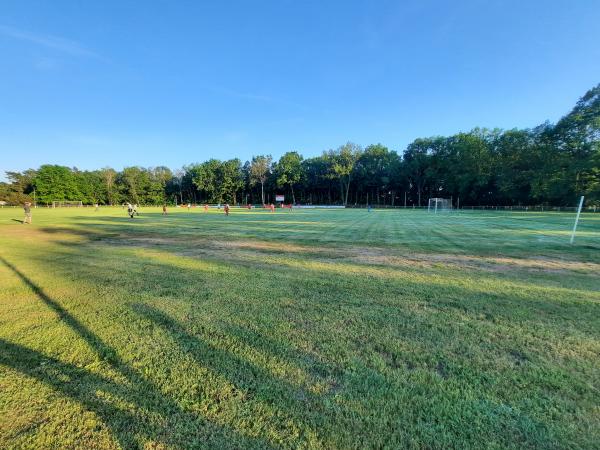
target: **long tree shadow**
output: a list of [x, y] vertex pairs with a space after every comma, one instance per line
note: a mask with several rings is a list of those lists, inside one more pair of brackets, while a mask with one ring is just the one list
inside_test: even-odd
[[[162, 443], [175, 445], [181, 448], [213, 448], [227, 445], [242, 448], [270, 448], [265, 441], [244, 436], [229, 428], [215, 424], [183, 408], [173, 399], [162, 393], [158, 387], [140, 375], [123, 361], [116, 352], [48, 295], [35, 283], [4, 258], [0, 256], [0, 261], [11, 270], [49, 307], [96, 352], [99, 357], [127, 381], [121, 382], [60, 361], [36, 351], [0, 338], [0, 364], [18, 371], [48, 385], [97, 414], [111, 431], [112, 435], [122, 448], [142, 448], [148, 441], [156, 445]], [[128, 411], [122, 404], [134, 405]]]
[[122, 363], [114, 350], [108, 346], [95, 335], [78, 320], [70, 314], [58, 303], [52, 299], [36, 284], [12, 264], [0, 255], [0, 261], [22, 280], [45, 304], [59, 316], [59, 318], [89, 344], [93, 351], [95, 351], [99, 357], [112, 365], [120, 366]]
[[200, 364], [233, 383], [238, 388], [244, 390], [247, 399], [256, 400], [262, 404], [271, 404], [286, 416], [293, 418], [295, 422], [309, 424], [306, 431], [316, 433], [317, 427], [324, 417], [331, 416], [332, 411], [328, 414], [324, 414], [327, 407], [324, 401], [327, 392], [320, 395], [315, 394], [304, 386], [295, 384], [274, 375], [267, 370], [230, 351], [221, 348], [210, 342], [188, 332], [181, 323], [158, 309], [146, 304], [134, 304], [133, 309], [142, 317], [158, 326], [164, 331], [168, 333], [181, 350], [189, 354]]

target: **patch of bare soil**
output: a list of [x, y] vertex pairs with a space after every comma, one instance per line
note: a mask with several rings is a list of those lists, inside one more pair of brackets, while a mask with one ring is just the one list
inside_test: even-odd
[[[199, 256], [204, 255], [222, 259], [245, 259], [254, 260], [274, 255], [288, 255], [303, 256], [327, 262], [342, 260], [359, 264], [381, 266], [388, 268], [433, 268], [443, 266], [450, 268], [480, 270], [492, 272], [523, 271], [553, 273], [566, 273], [570, 271], [591, 274], [600, 273], [600, 263], [584, 262], [542, 256], [523, 258], [503, 256], [496, 257], [472, 255], [412, 253], [399, 250], [377, 247], [350, 246], [342, 248], [337, 248], [302, 245], [291, 243], [257, 240], [216, 240], [205, 237], [177, 236], [168, 236], [152, 234], [133, 235], [119, 234], [99, 238], [102, 243], [148, 247], [174, 247], [169, 250], [188, 256]], [[52, 231], [24, 226], [7, 227], [3, 230], [7, 235], [46, 240], [70, 240], [74, 241], [84, 238], [75, 230], [59, 229]]]
[[284, 254], [303, 255], [322, 260], [344, 261], [362, 264], [384, 266], [390, 268], [435, 268], [441, 265], [452, 268], [482, 270], [491, 272], [524, 271], [554, 273], [565, 273], [572, 271], [587, 273], [600, 273], [600, 264], [589, 262], [581, 262], [557, 258], [543, 257], [518, 258], [514, 257], [492, 257], [472, 255], [410, 253], [404, 253], [394, 249], [354, 246], [343, 248], [337, 248], [306, 246], [289, 243], [267, 241], [245, 240], [218, 241], [204, 238], [197, 239], [161, 237], [137, 237], [127, 239], [134, 242], [158, 245], [167, 245], [176, 241], [180, 245], [185, 244], [184, 254], [213, 254], [221, 258], [228, 259], [222, 250], [232, 250], [236, 253], [250, 257], [268, 254]]
[[589, 262], [582, 262], [566, 260], [558, 258], [540, 257], [521, 258], [511, 257], [491, 257], [472, 255], [435, 254], [422, 254], [418, 253], [402, 254], [395, 254], [387, 249], [359, 248], [354, 248], [354, 252], [348, 254], [348, 259], [360, 263], [400, 267], [415, 267], [430, 268], [440, 264], [446, 266], [498, 272], [521, 270], [536, 272], [557, 273], [566, 273], [570, 271], [576, 271], [588, 273], [600, 273], [600, 264]]

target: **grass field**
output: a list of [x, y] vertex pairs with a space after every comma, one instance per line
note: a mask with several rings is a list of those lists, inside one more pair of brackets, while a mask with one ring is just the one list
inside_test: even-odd
[[131, 221], [122, 209], [34, 209], [33, 225], [21, 225], [21, 209], [0, 209], [0, 448], [485, 448], [598, 448], [600, 441], [600, 215], [583, 214], [575, 246], [567, 244], [574, 214], [470, 212], [433, 215], [423, 211], [308, 210], [289, 212], [237, 211], [227, 218], [221, 212], [175, 211], [163, 218], [158, 209], [141, 209], [141, 216]]

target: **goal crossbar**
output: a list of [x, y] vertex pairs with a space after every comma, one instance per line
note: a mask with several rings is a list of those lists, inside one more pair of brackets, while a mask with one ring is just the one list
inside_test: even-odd
[[83, 205], [82, 201], [53, 201], [52, 204], [52, 208], [63, 207], [82, 207]]

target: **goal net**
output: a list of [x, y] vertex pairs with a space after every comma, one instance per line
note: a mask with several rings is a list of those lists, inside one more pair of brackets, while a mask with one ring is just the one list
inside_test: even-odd
[[82, 201], [54, 201], [52, 202], [52, 206], [53, 208], [62, 207], [82, 207]]
[[428, 205], [428, 211], [436, 213], [439, 212], [447, 212], [452, 210], [452, 204], [450, 199], [440, 198], [430, 198]]

